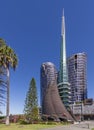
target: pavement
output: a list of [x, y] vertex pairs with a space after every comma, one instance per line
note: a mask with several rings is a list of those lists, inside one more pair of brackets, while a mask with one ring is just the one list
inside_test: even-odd
[[53, 128], [49, 128], [43, 129], [41, 130], [92, 130], [90, 129], [94, 128], [94, 121], [84, 121], [82, 122], [69, 125], [61, 126], [57, 126]]

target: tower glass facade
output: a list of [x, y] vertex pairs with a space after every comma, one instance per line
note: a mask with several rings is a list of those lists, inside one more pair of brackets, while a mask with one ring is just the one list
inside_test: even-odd
[[78, 53], [76, 54], [75, 54], [72, 56], [68, 58], [68, 73], [69, 71], [68, 75], [71, 89], [71, 95], [72, 93], [71, 97], [72, 103], [77, 102], [83, 101], [83, 100], [87, 99], [87, 86], [86, 71], [86, 67], [87, 57], [85, 53]]
[[69, 107], [71, 96], [70, 89], [70, 85], [68, 81], [68, 72], [67, 68], [66, 53], [66, 46], [65, 31], [65, 21], [64, 12], [63, 10], [62, 23], [61, 35], [61, 39], [60, 54], [60, 68], [59, 72], [58, 85], [59, 94], [61, 98], [62, 101], [66, 107], [66, 108]]

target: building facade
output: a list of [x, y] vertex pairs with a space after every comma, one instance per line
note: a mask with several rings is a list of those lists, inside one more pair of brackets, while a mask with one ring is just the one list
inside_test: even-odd
[[42, 111], [42, 115], [46, 115], [54, 118], [55, 119], [60, 119], [73, 120], [73, 119], [63, 104], [60, 98], [57, 85], [57, 71], [54, 64], [50, 62], [45, 62], [47, 63], [43, 63], [41, 66], [41, 73], [40, 71], [41, 75], [41, 103]]
[[41, 70], [40, 75], [41, 73], [40, 78], [42, 79], [40, 79], [41, 93], [41, 105], [42, 107], [44, 97], [46, 94], [47, 87], [52, 83], [56, 83], [57, 77], [57, 72], [56, 68], [54, 64], [50, 62], [46, 62], [42, 64], [41, 67], [40, 72]]
[[67, 109], [69, 107], [71, 96], [70, 89], [70, 85], [68, 81], [68, 72], [67, 67], [66, 52], [66, 46], [65, 31], [65, 21], [64, 12], [63, 10], [62, 23], [62, 27], [61, 32], [62, 30], [61, 35], [61, 39], [60, 54], [60, 67], [58, 81], [58, 86], [59, 94], [61, 98], [62, 101], [66, 107]]
[[[78, 120], [94, 120], [94, 103], [93, 100], [91, 99], [90, 100], [92, 100], [92, 101], [89, 101], [89, 103], [85, 104], [84, 103], [79, 103], [79, 104], [72, 104], [70, 105], [71, 110], [73, 113], [75, 115], [76, 119], [78, 119]], [[89, 99], [88, 99], [89, 100]]]
[[85, 53], [78, 53], [76, 54], [75, 54], [72, 56], [68, 58], [68, 70], [69, 74], [68, 72], [69, 81], [71, 89], [71, 98], [72, 104], [76, 102], [80, 102], [85, 100], [86, 98], [87, 100], [87, 82], [86, 73], [86, 69], [87, 57]]

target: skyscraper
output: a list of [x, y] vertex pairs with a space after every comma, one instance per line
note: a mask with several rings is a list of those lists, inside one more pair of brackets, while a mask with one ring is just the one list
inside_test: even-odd
[[60, 53], [60, 65], [59, 76], [58, 80], [59, 78], [58, 83], [59, 81], [58, 86], [58, 88], [60, 96], [62, 101], [66, 107], [69, 107], [70, 101], [70, 97], [71, 99], [70, 94], [70, 85], [68, 81], [68, 76], [67, 67], [66, 52], [66, 46], [65, 31], [65, 24], [64, 9], [63, 11], [62, 22], [61, 37], [61, 45], [60, 50], [61, 48]]
[[42, 114], [49, 115], [47, 116], [54, 117], [59, 119], [63, 119], [66, 118], [68, 120], [73, 120], [73, 119], [69, 113], [66, 109], [61, 100], [58, 92], [57, 83], [57, 72], [56, 68], [54, 64], [50, 62], [45, 62], [47, 63], [43, 63], [41, 66], [41, 100]]
[[76, 54], [75, 54], [68, 58], [68, 72], [70, 85], [71, 89], [72, 99], [72, 103], [77, 102], [83, 101], [83, 100], [87, 99], [87, 86], [86, 71], [86, 65], [87, 57], [85, 53], [78, 53]]
[[57, 71], [54, 64], [50, 62], [46, 62], [42, 64], [41, 67], [41, 71], [40, 69], [41, 73], [40, 71], [41, 77], [40, 75], [41, 80], [40, 78], [41, 92], [41, 105], [43, 103], [44, 95], [45, 97], [47, 87], [52, 83], [56, 82], [54, 83], [56, 83], [57, 75]]

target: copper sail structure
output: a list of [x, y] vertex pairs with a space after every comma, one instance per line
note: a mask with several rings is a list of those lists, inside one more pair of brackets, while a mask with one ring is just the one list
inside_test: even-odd
[[50, 62], [46, 62], [42, 64], [41, 67], [41, 98], [42, 114], [43, 114], [56, 118], [60, 119], [64, 119], [64, 118], [68, 120], [73, 120], [73, 119], [63, 104], [61, 100], [58, 92], [57, 83], [57, 72], [56, 68], [54, 64]]
[[63, 9], [62, 24], [61, 35], [61, 39], [60, 54], [60, 65], [59, 76], [58, 80], [59, 78], [58, 82], [58, 86], [59, 94], [61, 98], [62, 101], [66, 107], [67, 108], [69, 108], [70, 101], [71, 97], [69, 96], [71, 96], [70, 89], [70, 85], [68, 81], [68, 75], [67, 68], [66, 53], [66, 45], [65, 30], [65, 22], [64, 11]]

